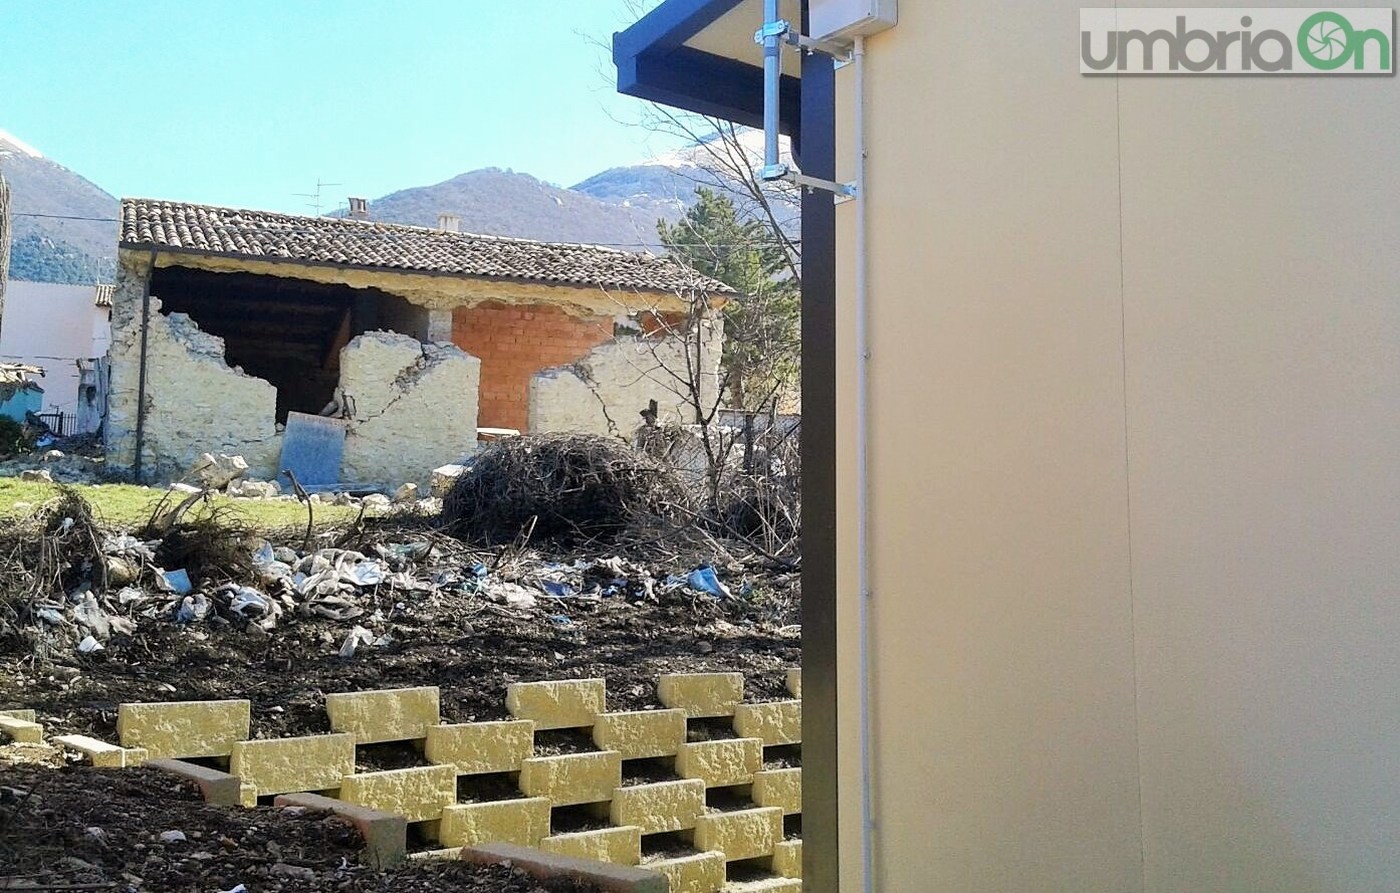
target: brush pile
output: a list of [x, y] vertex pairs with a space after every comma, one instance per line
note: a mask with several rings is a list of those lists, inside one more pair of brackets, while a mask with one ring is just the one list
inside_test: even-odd
[[687, 491], [673, 470], [614, 438], [584, 434], [554, 433], [522, 436], [497, 441], [476, 454], [444, 500], [443, 519], [449, 530], [459, 537], [489, 545], [511, 543], [521, 538], [564, 545], [614, 542], [627, 532], [678, 516], [688, 502]]

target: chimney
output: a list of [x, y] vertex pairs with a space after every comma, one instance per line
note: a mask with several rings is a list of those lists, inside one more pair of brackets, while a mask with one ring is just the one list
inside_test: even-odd
[[449, 232], [456, 233], [460, 232], [460, 225], [461, 219], [459, 215], [448, 213], [440, 213], [438, 216], [438, 230], [444, 232]]
[[352, 219], [359, 220], [369, 220], [369, 213], [367, 199], [360, 197], [351, 197], [348, 199], [349, 209], [349, 215]]

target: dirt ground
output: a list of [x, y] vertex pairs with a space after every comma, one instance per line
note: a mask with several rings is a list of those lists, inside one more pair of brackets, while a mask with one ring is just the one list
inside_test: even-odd
[[255, 893], [317, 891], [423, 893], [453, 890], [465, 893], [589, 893], [591, 889], [566, 880], [541, 883], [507, 866], [478, 867], [450, 861], [411, 862], [383, 872], [357, 864], [361, 841], [351, 825], [326, 814], [264, 807], [249, 810], [206, 805], [193, 787], [153, 769], [98, 770], [77, 766], [57, 769], [0, 764], [0, 890], [148, 890], [166, 893]]

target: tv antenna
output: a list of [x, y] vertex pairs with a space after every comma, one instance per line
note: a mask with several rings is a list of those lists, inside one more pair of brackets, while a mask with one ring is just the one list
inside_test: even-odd
[[325, 182], [318, 178], [316, 184], [315, 193], [296, 193], [295, 196], [309, 199], [305, 206], [313, 209], [316, 215], [320, 217], [323, 206], [322, 193], [326, 187], [340, 186], [344, 184]]

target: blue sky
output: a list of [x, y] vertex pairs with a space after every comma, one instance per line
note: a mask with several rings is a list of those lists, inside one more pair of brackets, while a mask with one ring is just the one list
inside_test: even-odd
[[296, 193], [313, 192], [318, 179], [341, 184], [324, 190], [329, 208], [350, 194], [374, 197], [405, 187], [429, 184], [481, 166], [511, 168], [566, 186], [608, 167], [632, 163], [674, 147], [659, 137], [613, 119], [636, 120], [638, 104], [612, 91], [607, 53], [598, 46], [631, 20], [623, 0], [62, 0], [7, 1], [0, 8], [0, 127], [117, 195], [137, 195], [300, 212], [308, 209]]

